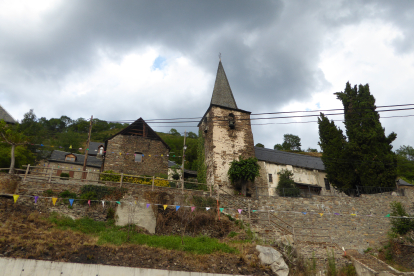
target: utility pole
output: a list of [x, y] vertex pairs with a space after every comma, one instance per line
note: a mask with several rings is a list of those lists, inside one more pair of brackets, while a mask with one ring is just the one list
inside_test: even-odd
[[183, 147], [182, 162], [182, 185], [181, 189], [182, 187], [182, 192], [184, 192], [184, 167], [185, 157], [184, 159], [185, 155], [185, 151], [187, 147], [185, 143], [186, 141], [186, 131], [185, 129], [184, 136], [184, 143]]
[[88, 138], [85, 150], [85, 154], [83, 167], [82, 172], [82, 179], [86, 179], [87, 174], [86, 173], [86, 167], [88, 154], [91, 135], [92, 126], [93, 116], [92, 114], [90, 121], [89, 131]]

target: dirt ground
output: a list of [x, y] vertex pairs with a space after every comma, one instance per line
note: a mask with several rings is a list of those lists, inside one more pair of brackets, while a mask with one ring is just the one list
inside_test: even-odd
[[[33, 207], [14, 204], [12, 198], [0, 197], [0, 257], [10, 257], [93, 264], [98, 264], [160, 269], [230, 274], [255, 275], [275, 275], [268, 267], [262, 266], [258, 260], [254, 244], [237, 244], [240, 254], [217, 253], [206, 255], [197, 255], [180, 251], [160, 249], [141, 245], [124, 245], [120, 246], [106, 245], [96, 245], [96, 238], [91, 236], [69, 230], [56, 229], [46, 218], [48, 214], [40, 212]], [[177, 231], [177, 227], [170, 223], [173, 217], [167, 217], [164, 228], [159, 232]], [[225, 222], [222, 231], [218, 232], [217, 236], [224, 237], [233, 227], [230, 222]], [[192, 225], [186, 230], [195, 233], [198, 226]], [[208, 228], [208, 232], [216, 230], [217, 226], [212, 225]]]

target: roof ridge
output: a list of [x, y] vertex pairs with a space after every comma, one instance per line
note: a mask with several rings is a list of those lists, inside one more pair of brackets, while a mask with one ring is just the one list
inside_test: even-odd
[[[5, 115], [9, 116], [12, 120], [13, 122], [11, 123], [17, 123], [17, 120], [14, 119], [13, 116], [12, 117], [8, 111], [7, 113], [7, 111], [0, 103], [0, 114], [1, 116], [1, 112], [2, 110], [5, 114]], [[1, 119], [2, 119], [7, 122], [9, 122], [11, 121], [7, 118], [0, 118]], [[8, 119], [8, 121], [5, 120]]]
[[287, 152], [279, 150], [265, 148], [259, 147], [254, 146], [256, 147], [254, 147], [255, 149], [271, 151], [282, 154], [286, 154], [297, 155], [301, 156], [306, 157], [318, 158], [321, 159], [321, 157], [314, 156], [303, 154], [291, 152]]

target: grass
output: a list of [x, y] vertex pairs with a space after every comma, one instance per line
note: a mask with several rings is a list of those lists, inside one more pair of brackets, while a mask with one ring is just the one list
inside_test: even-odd
[[[99, 222], [89, 218], [83, 218], [75, 220], [68, 217], [59, 216], [56, 214], [52, 214], [48, 219], [60, 229], [64, 230], [68, 229], [99, 237], [98, 238], [97, 244], [112, 244], [116, 245], [129, 244], [138, 244], [167, 249], [184, 251], [199, 254], [210, 254], [215, 252], [232, 253], [238, 253], [238, 250], [223, 243], [221, 243], [216, 239], [205, 236], [193, 237], [184, 237], [182, 244], [182, 236], [163, 236], [149, 235], [133, 231], [129, 231], [130, 227], [128, 226], [115, 226], [113, 220], [106, 222]], [[131, 229], [135, 229], [134, 225]]]

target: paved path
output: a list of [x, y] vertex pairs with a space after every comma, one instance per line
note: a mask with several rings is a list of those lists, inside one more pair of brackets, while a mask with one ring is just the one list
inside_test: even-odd
[[0, 276], [70, 276], [111, 276], [115, 275], [130, 276], [223, 276], [228, 274], [216, 274], [196, 272], [188, 272], [150, 269], [115, 266], [101, 265], [58, 262], [35, 260], [7, 258], [0, 258]]

